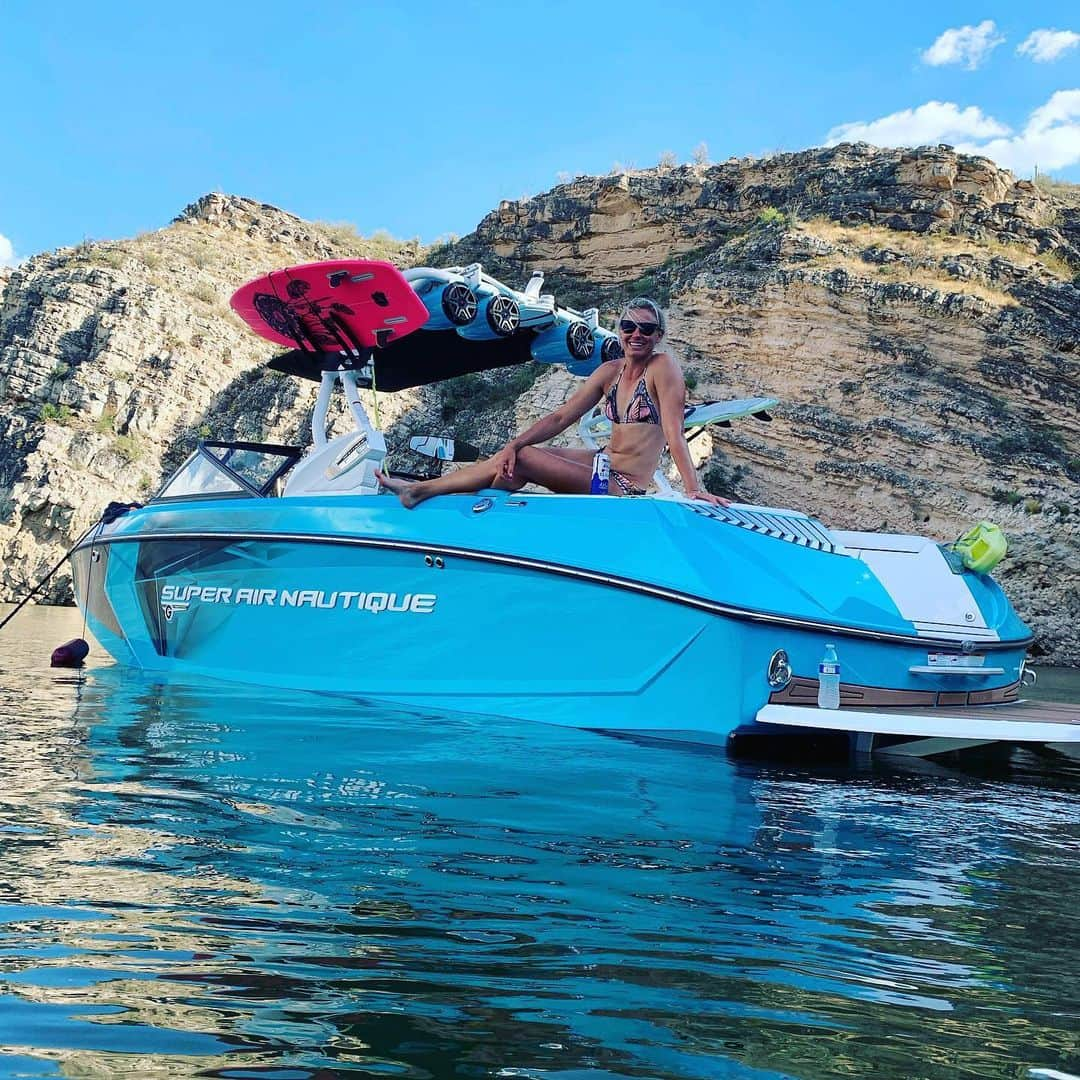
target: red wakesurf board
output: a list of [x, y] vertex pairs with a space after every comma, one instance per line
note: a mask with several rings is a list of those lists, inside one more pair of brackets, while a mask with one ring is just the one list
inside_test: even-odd
[[349, 259], [312, 263], [271, 272], [237, 289], [230, 302], [233, 309], [257, 334], [278, 345], [310, 351], [335, 352], [382, 347], [420, 328], [429, 317], [426, 307], [396, 267], [387, 261]]

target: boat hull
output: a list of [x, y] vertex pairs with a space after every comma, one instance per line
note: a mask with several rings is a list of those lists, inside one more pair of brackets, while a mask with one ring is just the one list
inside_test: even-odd
[[[695, 608], [585, 580], [455, 556], [314, 541], [152, 541], [108, 543], [99, 595], [90, 604], [92, 630], [109, 652], [143, 669], [361, 696], [430, 708], [506, 715], [574, 726], [664, 730], [685, 725], [688, 688], [699, 725], [724, 736], [741, 713], [739, 685], [717, 685], [719, 660], [740, 671], [741, 634], [738, 624]], [[99, 618], [106, 601], [116, 618]], [[169, 564], [184, 566], [176, 572], [161, 572]]]
[[[147, 670], [359, 696], [431, 709], [501, 715], [558, 724], [716, 743], [757, 724], [756, 715], [781, 690], [767, 681], [771, 660], [783, 649], [795, 679], [813, 679], [826, 642], [838, 641], [846, 684], [937, 693], [932, 681], [909, 670], [926, 664], [928, 644], [910, 631], [878, 584], [849, 558], [735, 530], [726, 532], [674, 502], [540, 498], [448, 497], [410, 513], [390, 499], [341, 499], [332, 508], [299, 500], [223, 500], [137, 512], [90, 537], [73, 556], [76, 586], [95, 636], [116, 658]], [[1002, 692], [1019, 681], [1025, 642], [999, 642], [992, 661], [1001, 674], [947, 680], [940, 692]], [[867, 612], [859, 625], [828, 611], [810, 584], [836, 592], [840, 574], [851, 578], [833, 608]], [[763, 607], [739, 602], [752, 572]], [[634, 525], [648, 541], [636, 545], [625, 530]]]

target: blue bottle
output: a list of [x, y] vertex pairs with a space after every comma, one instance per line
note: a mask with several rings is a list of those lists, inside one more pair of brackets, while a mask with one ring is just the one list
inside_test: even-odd
[[606, 453], [599, 451], [594, 457], [592, 476], [590, 486], [590, 493], [594, 495], [608, 495], [610, 460]]

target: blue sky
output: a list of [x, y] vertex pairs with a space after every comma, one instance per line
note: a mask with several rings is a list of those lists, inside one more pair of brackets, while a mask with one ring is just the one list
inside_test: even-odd
[[265, 200], [307, 218], [352, 222], [364, 234], [382, 228], [403, 237], [466, 233], [502, 199], [543, 192], [570, 174], [608, 172], [615, 163], [649, 167], [667, 150], [684, 162], [704, 142], [712, 159], [798, 149], [854, 136], [887, 144], [945, 141], [986, 152], [1026, 176], [1036, 166], [1061, 178], [1080, 182], [1080, 10], [1075, 3], [910, 3], [903, 8], [843, 3], [596, 3], [394, 2], [341, 2], [337, 5], [188, 1], [181, 5], [5, 0], [0, 5], [0, 67], [6, 89], [0, 125], [0, 263], [85, 239], [119, 238], [162, 226], [198, 195], [215, 189]]

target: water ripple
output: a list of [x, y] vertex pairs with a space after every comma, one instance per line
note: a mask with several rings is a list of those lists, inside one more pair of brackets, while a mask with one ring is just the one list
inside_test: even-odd
[[13, 1076], [266, 1077], [324, 1080], [334, 1076], [602, 1078], [1020, 1077], [1030, 1067], [1078, 1071], [1080, 1016], [1074, 972], [1080, 928], [1075, 899], [1080, 856], [1078, 768], [1018, 753], [1006, 769], [980, 775], [929, 768], [816, 769], [736, 764], [719, 754], [482, 718], [430, 716], [335, 698], [212, 684], [160, 685], [108, 665], [77, 675], [44, 667], [51, 645], [78, 632], [70, 613], [38, 610], [17, 649], [0, 662], [0, 949], [0, 1073]]

